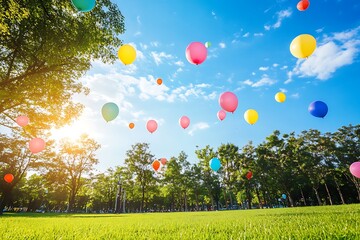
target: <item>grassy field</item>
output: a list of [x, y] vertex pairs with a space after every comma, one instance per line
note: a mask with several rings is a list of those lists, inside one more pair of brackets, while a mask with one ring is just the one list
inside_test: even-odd
[[105, 239], [224, 239], [360, 239], [360, 204], [354, 205], [275, 209], [201, 212], [169, 213], [123, 214], [118, 215], [110, 214], [43, 214], [7, 213], [0, 217], [0, 239]]

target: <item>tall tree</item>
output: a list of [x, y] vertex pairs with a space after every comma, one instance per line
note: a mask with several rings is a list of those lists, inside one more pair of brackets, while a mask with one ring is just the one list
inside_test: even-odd
[[[98, 160], [95, 155], [96, 150], [101, 146], [95, 141], [84, 134], [76, 141], [69, 141], [68, 139], [64, 139], [60, 144], [60, 149], [59, 154], [52, 159], [50, 159], [48, 170], [49, 179], [54, 178], [61, 182], [58, 184], [65, 184], [67, 187], [69, 192], [68, 205], [67, 212], [73, 212], [75, 209], [76, 197], [80, 189], [86, 182], [82, 176], [90, 174], [93, 169], [94, 165], [98, 163]], [[59, 173], [62, 177], [60, 178], [58, 177]]]
[[139, 207], [140, 212], [144, 211], [146, 205], [145, 204], [148, 199], [147, 192], [150, 187], [154, 184], [156, 180], [153, 175], [153, 171], [151, 169], [151, 164], [154, 160], [154, 156], [150, 153], [149, 148], [149, 143], [136, 143], [138, 144], [132, 145], [131, 149], [126, 152], [126, 156], [125, 163], [127, 167], [128, 175], [131, 176], [131, 179], [134, 179], [136, 188], [140, 188], [141, 196], [141, 202]]

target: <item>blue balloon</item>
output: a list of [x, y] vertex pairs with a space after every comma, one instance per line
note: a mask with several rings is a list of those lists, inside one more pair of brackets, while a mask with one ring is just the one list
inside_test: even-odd
[[210, 168], [214, 171], [218, 171], [220, 169], [221, 165], [221, 163], [219, 159], [218, 158], [214, 158], [210, 160], [209, 163]]
[[96, 0], [72, 0], [72, 3], [77, 10], [83, 12], [88, 12], [92, 10], [95, 6], [96, 2]]
[[114, 103], [111, 102], [104, 104], [102, 108], [102, 115], [104, 119], [108, 122], [113, 120], [117, 117], [119, 113], [119, 109], [117, 105]]
[[286, 199], [287, 195], [286, 197], [286, 194], [282, 194], [282, 198], [285, 199]]
[[320, 101], [314, 101], [309, 105], [308, 110], [310, 113], [312, 115], [316, 117], [323, 118], [325, 117], [328, 111], [328, 107], [324, 102]]

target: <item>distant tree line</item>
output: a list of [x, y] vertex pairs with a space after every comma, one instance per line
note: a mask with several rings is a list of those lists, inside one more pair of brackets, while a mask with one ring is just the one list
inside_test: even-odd
[[[60, 146], [61, 151], [44, 153], [42, 160], [37, 161], [39, 174], [32, 175], [27, 179], [23, 177], [17, 182], [5, 205], [9, 207], [22, 207], [29, 211], [106, 212], [185, 211], [195, 211], [225, 209], [304, 206], [358, 203], [360, 199], [360, 181], [349, 173], [349, 165], [360, 158], [360, 125], [342, 127], [333, 133], [322, 133], [317, 130], [304, 131], [297, 135], [293, 132], [285, 135], [276, 130], [261, 143], [255, 146], [250, 142], [241, 148], [232, 143], [222, 144], [216, 149], [209, 146], [195, 150], [198, 160], [190, 162], [186, 153], [180, 152], [178, 156], [171, 157], [165, 165], [157, 172], [152, 169], [151, 163], [158, 158], [151, 154], [149, 143], [137, 143], [128, 150], [123, 161], [125, 165], [110, 169], [103, 173], [93, 175], [92, 170], [97, 161], [94, 154], [99, 145], [84, 135], [77, 145], [71, 147], [65, 142]], [[222, 166], [218, 173], [210, 169], [209, 162], [214, 157], [220, 158]], [[10, 154], [11, 150], [2, 145], [0, 155]], [[250, 170], [253, 175], [251, 179], [245, 177]], [[3, 180], [0, 186], [3, 192], [4, 186]], [[3, 136], [1, 143], [6, 143]]]

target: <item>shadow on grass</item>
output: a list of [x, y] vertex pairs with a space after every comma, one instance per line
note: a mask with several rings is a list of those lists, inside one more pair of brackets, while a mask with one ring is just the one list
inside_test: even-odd
[[64, 213], [3, 213], [3, 215], [0, 215], [1, 218], [14, 218], [12, 217], [19, 218], [57, 218], [61, 217], [66, 218], [112, 218], [116, 217], [117, 218], [121, 217], [126, 217], [126, 215], [124, 214], [85, 214], [87, 213], [81, 214], [76, 214], [68, 213], [70, 214]]

